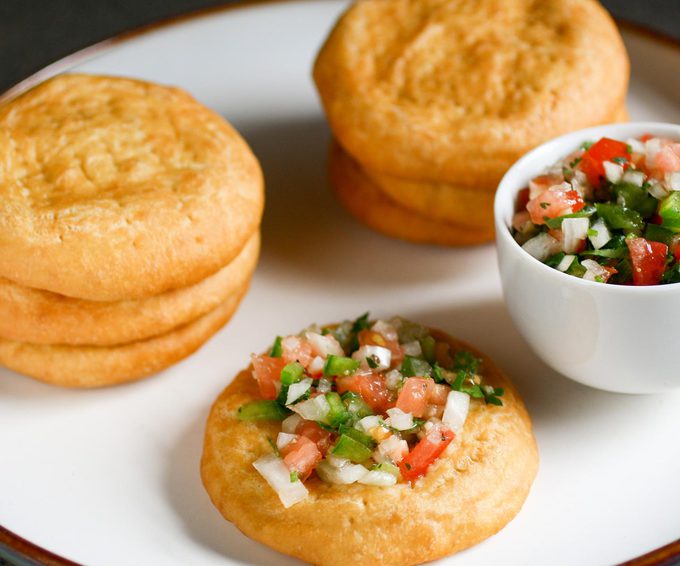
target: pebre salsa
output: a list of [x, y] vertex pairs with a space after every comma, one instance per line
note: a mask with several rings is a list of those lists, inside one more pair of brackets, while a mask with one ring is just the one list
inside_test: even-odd
[[238, 419], [249, 421], [280, 421], [282, 427], [275, 438], [268, 438], [272, 451], [252, 464], [277, 493], [284, 506], [288, 507], [304, 499], [308, 493], [305, 483], [312, 475], [330, 484], [360, 484], [385, 487], [414, 481], [423, 476], [462, 430], [472, 401], [501, 406], [503, 390], [485, 384], [480, 366], [481, 361], [468, 351], [456, 351], [426, 328], [403, 319], [370, 321], [367, 314], [353, 321], [327, 327], [312, 326], [299, 334], [277, 338], [266, 355], [252, 355], [252, 377], [256, 381], [261, 398], [239, 407]]
[[606, 138], [584, 144], [531, 181], [528, 187], [518, 192], [512, 224], [512, 232], [515, 239], [529, 254], [549, 266], [569, 275], [594, 282], [644, 286], [680, 282], [680, 142], [644, 134], [641, 138], [622, 141]]

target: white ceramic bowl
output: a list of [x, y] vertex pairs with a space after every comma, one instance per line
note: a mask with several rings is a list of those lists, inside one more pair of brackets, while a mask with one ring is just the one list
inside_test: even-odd
[[514, 211], [515, 198], [519, 190], [527, 186], [532, 178], [588, 140], [595, 141], [604, 136], [622, 140], [648, 133], [680, 140], [680, 125], [648, 122], [599, 126], [570, 133], [545, 143], [524, 156], [506, 173], [499, 186], [495, 199], [495, 223], [499, 266], [505, 300], [514, 323], [535, 352], [550, 366], [569, 378], [599, 389], [625, 393], [656, 393], [680, 388], [680, 284], [639, 287], [597, 283], [570, 276], [545, 265], [528, 254], [513, 240], [509, 228]]

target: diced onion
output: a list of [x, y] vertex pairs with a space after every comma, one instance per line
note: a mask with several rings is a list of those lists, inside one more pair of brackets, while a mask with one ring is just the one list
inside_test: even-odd
[[641, 187], [644, 183], [645, 179], [645, 175], [642, 171], [629, 169], [623, 175], [622, 181]]
[[661, 151], [662, 147], [660, 138], [651, 138], [645, 142], [645, 156], [646, 166], [648, 169], [652, 169], [655, 167], [656, 159], [657, 154]]
[[609, 271], [608, 271], [596, 261], [588, 259], [581, 261], [581, 265], [587, 269], [586, 273], [581, 277], [585, 280], [593, 281], [597, 281], [597, 277], [603, 278], [606, 280], [610, 275]]
[[626, 144], [629, 145], [633, 153], [645, 153], [645, 146], [644, 142], [634, 138], [629, 138], [626, 140]]
[[442, 420], [442, 422], [455, 432], [459, 432], [463, 427], [469, 411], [470, 397], [468, 394], [457, 391], [451, 391], [448, 395]]
[[381, 425], [381, 418], [376, 415], [371, 415], [362, 418], [354, 425], [357, 430], [368, 433], [372, 429]]
[[649, 179], [648, 193], [656, 199], [661, 200], [668, 196], [669, 192], [668, 188], [661, 183], [655, 179]]
[[325, 361], [323, 357], [316, 355], [312, 360], [307, 368], [308, 373], [313, 376], [318, 376], [322, 375]]
[[564, 252], [569, 253], [577, 252], [583, 240], [586, 239], [589, 227], [589, 218], [567, 218], [562, 221], [563, 241], [562, 246]]
[[556, 267], [556, 269], [562, 272], [566, 272], [572, 264], [576, 256], [569, 254], [564, 256], [562, 260], [560, 261]]
[[393, 435], [380, 443], [376, 451], [374, 451], [374, 459], [379, 462], [390, 461], [396, 463], [400, 462], [408, 453], [408, 444], [405, 439], [401, 439], [397, 436]]
[[303, 420], [301, 416], [295, 413], [294, 413], [282, 421], [282, 431], [286, 433], [295, 433], [296, 430], [300, 422]]
[[305, 499], [308, 495], [308, 491], [302, 483], [298, 480], [292, 482], [291, 479], [290, 471], [281, 458], [273, 455], [265, 455], [252, 464], [278, 495], [285, 508], [288, 508], [297, 503]]
[[298, 382], [294, 383], [290, 385], [287, 392], [286, 405], [290, 405], [305, 394], [311, 388], [313, 381], [311, 378], [305, 378]]
[[398, 341], [398, 333], [395, 327], [391, 324], [387, 322], [382, 320], [378, 320], [373, 326], [371, 330], [380, 334], [387, 340], [394, 341]]
[[404, 354], [410, 356], [417, 357], [422, 355], [422, 349], [419, 341], [415, 340], [403, 345], [403, 350]]
[[664, 179], [664, 183], [669, 190], [674, 191], [680, 191], [680, 171], [670, 172], [666, 173]]
[[606, 179], [612, 183], [619, 183], [623, 177], [624, 169], [622, 165], [609, 161], [604, 161], [603, 163]]
[[327, 357], [329, 355], [344, 356], [344, 352], [341, 346], [335, 338], [335, 337], [330, 334], [324, 335], [314, 332], [307, 331], [304, 335], [312, 347], [312, 350], [315, 356]]
[[413, 428], [413, 414], [405, 412], [398, 408], [395, 407], [387, 410], [388, 418], [387, 424], [393, 428], [401, 431]]
[[301, 402], [291, 406], [290, 408], [305, 419], [314, 421], [327, 422], [327, 417], [330, 410], [330, 407], [324, 395], [319, 395], [315, 397]]
[[[359, 361], [364, 369], [374, 369], [377, 371], [382, 371], [388, 369], [391, 363], [391, 351], [387, 348], [379, 346], [369, 345], [361, 347], [352, 354], [352, 359]], [[367, 362], [367, 358], [371, 358], [374, 363], [372, 368]]]
[[558, 241], [547, 233], [543, 232], [525, 242], [522, 248], [532, 256], [540, 261], [543, 261], [549, 257], [561, 251], [561, 246]]
[[391, 486], [396, 484], [397, 478], [388, 472], [377, 470], [371, 470], [358, 480], [358, 483], [367, 485], [378, 486]]
[[588, 237], [594, 248], [599, 250], [611, 240], [611, 234], [606, 224], [602, 218], [598, 218], [593, 224], [591, 228], [591, 233]]
[[331, 380], [325, 378], [321, 378], [317, 386], [317, 391], [321, 393], [327, 393], [331, 391], [332, 389], [332, 381], [329, 381]]
[[395, 369], [390, 371], [385, 374], [385, 381], [387, 389], [393, 391], [398, 389], [402, 381], [403, 377], [399, 371]]
[[300, 435], [283, 432], [280, 432], [277, 437], [276, 443], [277, 449], [281, 450], [291, 442], [297, 439]]
[[328, 454], [324, 461], [336, 468], [340, 468], [352, 462], [349, 459], [336, 456], [332, 454]]
[[354, 464], [348, 463], [338, 467], [323, 459], [317, 466], [315, 470], [319, 477], [325, 482], [335, 484], [351, 484], [356, 482], [365, 476], [369, 472], [366, 468], [359, 464]]
[[579, 169], [574, 170], [574, 175], [571, 181], [571, 185], [573, 189], [577, 191], [582, 198], [586, 199], [590, 199], [593, 191], [592, 187], [589, 182], [585, 173]]

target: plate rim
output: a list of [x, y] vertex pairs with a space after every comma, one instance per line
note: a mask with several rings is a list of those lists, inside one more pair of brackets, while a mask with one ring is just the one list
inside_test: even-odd
[[[223, 4], [197, 9], [158, 19], [114, 35], [108, 38], [77, 50], [49, 64], [19, 81], [0, 94], [0, 105], [11, 100], [47, 79], [60, 73], [88, 59], [93, 55], [113, 48], [125, 42], [161, 29], [183, 24], [193, 20], [233, 11], [263, 6], [281, 4], [295, 1], [312, 2], [317, 0], [224, 0]], [[61, 556], [17, 534], [0, 524], [0, 560], [12, 560], [19, 566], [31, 566], [35, 564], [50, 566], [81, 566], [81, 564]], [[671, 566], [676, 563], [680, 557], [680, 537], [678, 539], [645, 554], [621, 563], [617, 566]], [[651, 29], [639, 23], [618, 17], [614, 19], [619, 28], [673, 48], [680, 52], [680, 39]]]

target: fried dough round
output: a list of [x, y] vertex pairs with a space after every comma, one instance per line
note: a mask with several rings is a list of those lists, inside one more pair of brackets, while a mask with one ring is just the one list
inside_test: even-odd
[[192, 286], [167, 292], [145, 299], [116, 302], [101, 302], [76, 299], [17, 285], [6, 279], [0, 279], [0, 338], [35, 344], [55, 344], [101, 346], [110, 346], [138, 341], [162, 334], [196, 319], [217, 307], [247, 284], [256, 266], [259, 253], [260, 238], [259, 232], [252, 236], [244, 248], [234, 260], [215, 274]]
[[[447, 183], [431, 183], [414, 181], [380, 173], [367, 168], [362, 168], [363, 173], [372, 180], [377, 187], [398, 205], [415, 211], [431, 219], [476, 228], [483, 225], [491, 226], [493, 222], [493, 202], [497, 184], [486, 186], [477, 184], [469, 187]], [[622, 122], [628, 120], [627, 108], [623, 107], [611, 116], [611, 122]]]
[[448, 341], [454, 350], [466, 349], [483, 360], [482, 370], [488, 384], [505, 389], [502, 407], [492, 407], [473, 400], [463, 431], [423, 477], [410, 486], [402, 483], [387, 488], [358, 485], [331, 485], [313, 477], [305, 483], [309, 491], [308, 498], [285, 510], [276, 494], [252, 466], [255, 460], [272, 450], [266, 438], [274, 438], [280, 429], [279, 423], [239, 421], [237, 411], [240, 406], [259, 397], [256, 384], [249, 370], [242, 371], [214, 403], [207, 422], [201, 468], [202, 479], [213, 503], [225, 518], [232, 522], [245, 534], [279, 551], [318, 565], [408, 565], [431, 561], [474, 545], [499, 531], [518, 513], [526, 498], [538, 469], [538, 453], [529, 416], [515, 388], [490, 359], [469, 346], [438, 332], [435, 338]]
[[115, 385], [139, 379], [157, 373], [190, 355], [198, 349], [232, 317], [247, 289], [247, 284], [218, 307], [194, 321], [164, 334], [140, 341], [112, 347], [51, 345], [37, 345], [0, 339], [0, 364], [15, 371], [49, 384], [75, 388], [91, 388]]
[[543, 142], [566, 132], [611, 121], [612, 113], [623, 106], [629, 78], [629, 62], [620, 34], [608, 13], [594, 0], [379, 0], [354, 3], [340, 19], [318, 55], [313, 74], [332, 130], [343, 147], [366, 167], [385, 174], [421, 182], [442, 182], [462, 186], [495, 186], [506, 169], [524, 153]]
[[219, 270], [235, 258], [259, 225], [263, 206], [263, 181], [259, 164], [244, 140], [226, 121], [181, 90], [131, 79], [82, 75], [63, 75], [48, 81], [0, 107], [0, 276], [22, 285], [89, 300], [116, 301], [146, 297], [195, 284]]
[[332, 142], [329, 159], [329, 173], [331, 185], [340, 201], [347, 210], [367, 226], [388, 236], [416, 243], [426, 243], [451, 246], [455, 246], [485, 243], [494, 239], [494, 227], [491, 221], [483, 222], [474, 227], [435, 220], [427, 217], [413, 210], [401, 206], [387, 196], [367, 176], [356, 161], [343, 151], [337, 142]]

